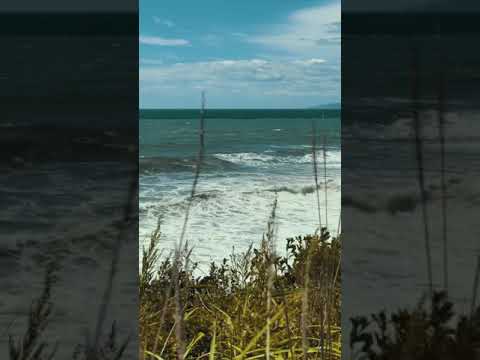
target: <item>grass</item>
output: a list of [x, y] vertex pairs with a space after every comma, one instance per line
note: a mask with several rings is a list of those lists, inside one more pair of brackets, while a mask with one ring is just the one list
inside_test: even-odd
[[[16, 337], [9, 334], [8, 351], [8, 358], [11, 360], [52, 360], [57, 358], [58, 343], [52, 344], [46, 336], [45, 332], [49, 324], [54, 306], [52, 299], [53, 286], [54, 286], [56, 279], [57, 264], [52, 263], [47, 266], [41, 295], [33, 301], [28, 316], [28, 321], [26, 329], [23, 335]], [[97, 342], [97, 346], [93, 352], [89, 343], [79, 343], [72, 352], [71, 359], [76, 360], [118, 360], [122, 358], [127, 346], [129, 342], [128, 338], [119, 342], [117, 334], [117, 327], [114, 321], [111, 326], [110, 331], [105, 335], [100, 337]]]
[[476, 307], [470, 314], [458, 315], [455, 311], [453, 303], [449, 301], [445, 291], [434, 291], [430, 307], [423, 298], [414, 309], [401, 309], [389, 315], [382, 311], [368, 317], [360, 316], [352, 319], [352, 330], [350, 336], [350, 345], [352, 352], [352, 359], [375, 360], [399, 360], [403, 359], [422, 360], [478, 359], [480, 352], [480, 307]]
[[[152, 234], [149, 246], [144, 249], [142, 267], [140, 273], [140, 332], [141, 356], [145, 359], [177, 359], [180, 345], [184, 350], [183, 359], [340, 359], [340, 259], [341, 247], [339, 238], [332, 238], [324, 227], [320, 234], [287, 239], [287, 256], [279, 256], [273, 251], [271, 231], [267, 232], [258, 248], [251, 247], [243, 253], [232, 254], [220, 264], [212, 263], [207, 274], [202, 276], [194, 276], [196, 264], [185, 268], [189, 255], [186, 249], [182, 254], [180, 264], [169, 256], [161, 257], [157, 250], [161, 239], [159, 228]], [[176, 312], [177, 302], [171, 290], [178, 285], [184, 323], [182, 339], [175, 335], [178, 319]], [[309, 302], [305, 308], [305, 293]], [[179, 273], [177, 280], [174, 273]], [[176, 263], [180, 268], [174, 269]]]

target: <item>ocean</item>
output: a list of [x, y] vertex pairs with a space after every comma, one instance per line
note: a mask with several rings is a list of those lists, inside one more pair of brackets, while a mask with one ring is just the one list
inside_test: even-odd
[[[192, 259], [201, 267], [213, 261], [220, 261], [234, 251], [241, 252], [251, 244], [258, 245], [267, 229], [267, 224], [277, 191], [278, 201], [276, 216], [276, 235], [277, 251], [285, 253], [286, 238], [314, 233], [318, 227], [318, 218], [312, 154], [312, 120], [315, 124], [317, 137], [317, 152], [322, 224], [328, 224], [331, 233], [336, 233], [339, 226], [341, 186], [340, 110], [205, 110], [205, 155], [185, 238], [194, 249]], [[140, 114], [140, 187], [139, 201], [140, 215], [140, 251], [159, 221], [161, 225], [161, 250], [168, 252], [178, 242], [192, 185], [199, 146], [199, 124], [200, 112], [196, 110], [142, 110]], [[322, 144], [326, 147], [326, 199]]]

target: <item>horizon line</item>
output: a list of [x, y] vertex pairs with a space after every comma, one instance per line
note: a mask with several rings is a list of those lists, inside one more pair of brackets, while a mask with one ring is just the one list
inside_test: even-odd
[[[209, 107], [204, 110], [341, 110], [341, 106], [339, 107], [327, 107], [329, 106], [324, 107], [318, 106], [320, 107], [314, 106], [316, 107], [309, 107], [275, 108], [271, 107], [267, 108], [245, 108], [223, 107]], [[156, 108], [152, 107], [147, 107], [143, 108], [139, 108], [139, 110], [201, 110], [201, 107], [182, 107], [184, 108], [177, 107], [173, 108], [163, 107]]]

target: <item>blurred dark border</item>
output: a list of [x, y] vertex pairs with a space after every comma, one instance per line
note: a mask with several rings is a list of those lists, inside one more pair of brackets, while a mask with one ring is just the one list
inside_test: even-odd
[[[12, 345], [32, 333], [32, 324], [27, 321], [33, 314], [35, 302], [47, 293], [51, 311], [42, 334], [46, 342], [41, 354], [45, 357], [56, 348], [56, 358], [72, 358], [77, 351], [81, 357], [96, 358], [100, 352], [111, 351], [112, 358], [122, 351], [122, 358], [137, 357], [138, 292], [138, 13], [116, 11], [90, 12], [86, 4], [83, 13], [64, 10], [57, 12], [0, 12], [0, 100], [2, 104], [0, 112], [0, 170], [2, 174], [0, 186], [2, 237], [0, 275], [3, 293], [0, 314], [0, 358], [12, 357]], [[110, 345], [112, 330], [115, 338], [114, 350]], [[44, 275], [53, 271], [53, 283]]]
[[65, 35], [88, 36], [122, 36], [135, 35], [138, 31], [138, 12], [117, 12], [107, 13], [77, 12], [73, 13], [69, 12], [44, 12], [40, 13], [30, 12], [2, 12], [0, 15], [0, 36], [10, 36], [15, 35], [30, 36], [34, 35], [41, 36], [58, 36]]
[[472, 12], [433, 12], [429, 13], [424, 11], [422, 12], [406, 12], [402, 13], [382, 12], [370, 12], [366, 13], [350, 12], [342, 12], [342, 35], [356, 34], [401, 35], [410, 35], [415, 36], [432, 34], [436, 33], [451, 34], [463, 34], [467, 36], [480, 33], [478, 22], [478, 13]]
[[[359, 358], [351, 347], [352, 317], [365, 316], [385, 310], [389, 315], [401, 308], [412, 310], [423, 297], [429, 305], [428, 258], [432, 275], [432, 286], [435, 291], [446, 291], [454, 306], [455, 316], [467, 314], [478, 290], [475, 285], [478, 275], [477, 258], [480, 252], [475, 228], [480, 165], [478, 161], [480, 146], [477, 124], [479, 104], [480, 52], [477, 45], [480, 37], [480, 13], [463, 7], [461, 2], [450, 4], [451, 10], [444, 4], [441, 11], [435, 11], [435, 0], [420, 11], [386, 12], [369, 3], [368, 12], [342, 12], [342, 228], [343, 232], [342, 287], [342, 317], [343, 359]], [[342, 7], [348, 10], [354, 2], [344, 1]], [[418, 352], [415, 358], [424, 359]]]

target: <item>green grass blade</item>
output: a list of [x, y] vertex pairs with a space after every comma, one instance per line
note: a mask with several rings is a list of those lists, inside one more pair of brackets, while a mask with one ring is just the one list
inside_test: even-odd
[[186, 351], [184, 356], [186, 359], [188, 355], [194, 347], [198, 341], [200, 341], [205, 335], [205, 333], [201, 332], [199, 332], [196, 336], [188, 345], [186, 349]]
[[216, 344], [216, 322], [214, 322], [213, 327], [213, 334], [212, 339], [210, 344], [209, 359], [210, 360], [215, 360]]
[[156, 354], [146, 350], [145, 353], [145, 354], [153, 357], [157, 360], [165, 360], [162, 357]]
[[[267, 330], [269, 323], [268, 323], [255, 335], [245, 348], [240, 355], [235, 358], [236, 359], [245, 359], [246, 354], [248, 353], [251, 348], [255, 346], [260, 338], [264, 335]], [[270, 323], [276, 321], [283, 313], [283, 307], [280, 307], [279, 311], [271, 318]]]

